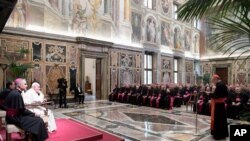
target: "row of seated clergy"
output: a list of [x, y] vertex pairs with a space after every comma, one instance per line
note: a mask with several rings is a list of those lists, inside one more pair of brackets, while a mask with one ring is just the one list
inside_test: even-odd
[[154, 94], [154, 93], [153, 89], [149, 88], [150, 89], [144, 89], [144, 87], [141, 91], [138, 86], [131, 89], [132, 90], [127, 90], [123, 88], [122, 87], [120, 92], [116, 87], [113, 91], [109, 96], [109, 100], [112, 101], [116, 101], [126, 103], [130, 103], [136, 105], [140, 105], [153, 107], [167, 109], [171, 109], [178, 100], [178, 98], [174, 98], [169, 95], [169, 91], [163, 90], [157, 90], [156, 88], [157, 94]]
[[[181, 95], [173, 89], [162, 87], [157, 87], [153, 88], [150, 86], [141, 86], [127, 87], [123, 87], [119, 88], [117, 87], [112, 90], [114, 91], [109, 94], [109, 100], [112, 101], [116, 101], [126, 103], [130, 103], [136, 105], [140, 105], [153, 107], [165, 109], [171, 109], [174, 107], [181, 107], [185, 99], [189, 99], [190, 95], [188, 92], [186, 98], [185, 95]], [[189, 92], [192, 93], [192, 91]]]
[[[250, 106], [247, 105], [247, 103], [249, 99], [249, 97], [241, 96], [243, 97], [238, 98], [239, 95], [236, 95], [235, 98], [229, 90], [229, 95], [226, 99], [225, 101], [225, 105], [227, 113], [227, 117], [233, 119], [238, 119], [239, 117], [239, 115], [242, 111], [247, 110]], [[198, 109], [198, 114], [209, 115], [210, 117], [211, 104], [210, 106], [211, 101], [211, 97], [210, 96], [212, 93], [201, 92], [199, 98], [197, 107]], [[247, 95], [249, 95], [248, 93]], [[195, 112], [195, 109], [194, 110]]]
[[46, 98], [45, 100], [44, 95], [40, 90], [40, 84], [36, 82], [34, 82], [29, 90], [28, 90], [24, 93], [22, 93], [22, 98], [23, 96], [24, 103], [29, 110], [38, 115], [41, 117], [48, 115], [48, 131], [51, 132], [55, 131], [57, 128], [55, 121], [54, 115], [53, 114], [51, 110], [47, 109], [46, 108], [42, 106], [37, 106], [40, 104], [46, 102]]

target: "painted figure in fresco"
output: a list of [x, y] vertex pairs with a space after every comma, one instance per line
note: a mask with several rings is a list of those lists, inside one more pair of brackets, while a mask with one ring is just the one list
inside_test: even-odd
[[19, 17], [17, 22], [16, 25], [17, 23], [16, 27], [23, 27], [24, 28], [25, 27], [26, 19], [26, 14], [27, 10], [26, 12], [26, 7], [25, 3], [20, 3], [20, 6], [15, 7], [17, 8], [18, 17]]
[[132, 26], [132, 31], [133, 29], [132, 37], [132, 41], [135, 42], [140, 42], [141, 38], [141, 26], [140, 21], [141, 23], [141, 19], [140, 15], [136, 14], [137, 13], [132, 13], [133, 20], [132, 23], [133, 21]]
[[185, 49], [189, 51], [190, 51], [190, 32], [186, 31], [185, 32], [184, 39]]
[[181, 40], [180, 29], [179, 28], [175, 28], [174, 31], [174, 48], [179, 49], [181, 49]]
[[164, 13], [168, 13], [169, 9], [169, 0], [162, 0], [162, 8]]
[[74, 16], [72, 23], [72, 27], [73, 31], [80, 34], [84, 34], [84, 32], [87, 28], [87, 18], [85, 14], [86, 12], [86, 6], [85, 9], [84, 8], [83, 10], [81, 5], [77, 5], [77, 11], [75, 15]]
[[170, 82], [170, 73], [168, 72], [164, 72], [163, 75], [163, 83], [167, 83]]
[[198, 37], [199, 36], [195, 35], [194, 39], [193, 43], [194, 41], [194, 51], [196, 54], [199, 47], [199, 42]]
[[6, 25], [9, 26], [18, 27], [25, 28], [26, 26], [26, 17], [27, 9], [28, 5], [26, 0], [19, 0], [8, 21]]
[[170, 44], [170, 28], [168, 24], [164, 23], [163, 22], [162, 27], [161, 42], [163, 45], [169, 46]]
[[150, 17], [147, 21], [147, 29], [146, 27], [147, 33], [146, 31], [147, 35], [146, 33], [147, 37], [147, 41], [154, 42], [156, 41], [156, 25], [155, 21], [151, 18]]

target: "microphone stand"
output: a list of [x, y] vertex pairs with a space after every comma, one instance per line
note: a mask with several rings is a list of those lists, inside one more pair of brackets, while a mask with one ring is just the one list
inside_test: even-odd
[[199, 136], [200, 134], [198, 132], [198, 93], [196, 93], [196, 97], [195, 101], [196, 103], [195, 104], [196, 108], [195, 119], [195, 131], [194, 136]]

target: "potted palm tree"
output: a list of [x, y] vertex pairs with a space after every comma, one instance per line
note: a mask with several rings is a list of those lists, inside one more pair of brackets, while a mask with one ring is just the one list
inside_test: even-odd
[[18, 61], [24, 59], [22, 58], [27, 58], [27, 56], [29, 52], [29, 50], [24, 48], [23, 46], [18, 52], [10, 52], [4, 51], [4, 55], [5, 57], [8, 61], [9, 62], [8, 69], [11, 71], [13, 79], [14, 78], [21, 77], [25, 78], [27, 76], [25, 76], [28, 69], [33, 67], [32, 63], [22, 63]]
[[16, 78], [20, 77], [24, 78], [26, 77], [26, 73], [28, 69], [33, 67], [33, 65], [29, 63], [18, 64], [15, 62], [11, 62], [10, 66], [9, 64], [9, 69], [13, 74], [15, 79]]

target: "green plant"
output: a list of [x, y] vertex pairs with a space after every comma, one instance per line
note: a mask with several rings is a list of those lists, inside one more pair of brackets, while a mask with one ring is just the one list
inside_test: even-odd
[[25, 78], [26, 76], [25, 77], [26, 72], [29, 68], [33, 68], [33, 65], [30, 63], [16, 64], [18, 63], [12, 62], [9, 66], [10, 71], [12, 72], [15, 78], [20, 77], [21, 77]]
[[23, 47], [18, 51], [22, 54], [28, 54], [29, 53], [29, 49], [26, 49]]

